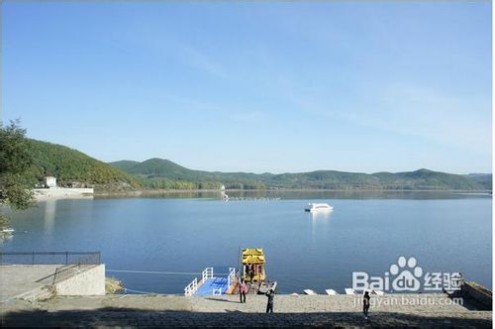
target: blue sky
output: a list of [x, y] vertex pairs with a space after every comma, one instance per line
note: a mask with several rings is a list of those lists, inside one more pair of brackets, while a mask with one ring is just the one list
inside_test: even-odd
[[371, 173], [381, 171], [399, 172], [423, 168], [454, 173], [491, 172], [492, 148], [491, 51], [492, 47], [491, 2], [454, 1], [345, 2], [338, 1], [262, 2], [129, 2], [22, 2], [2, 1], [2, 121], [20, 118], [30, 137], [72, 147], [103, 161], [132, 160], [141, 161], [154, 157], [166, 158], [188, 168], [212, 171], [281, 172], [303, 172], [323, 169]]

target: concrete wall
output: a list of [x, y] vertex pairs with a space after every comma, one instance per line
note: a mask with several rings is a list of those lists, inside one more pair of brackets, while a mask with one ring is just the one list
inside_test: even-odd
[[492, 308], [492, 292], [480, 285], [475, 282], [465, 282], [461, 287], [461, 293], [464, 298], [472, 299], [484, 306], [489, 310], [493, 309]]
[[59, 282], [54, 283], [56, 293], [59, 295], [105, 295], [105, 264], [99, 264], [86, 269], [82, 269], [79, 273], [72, 276]]

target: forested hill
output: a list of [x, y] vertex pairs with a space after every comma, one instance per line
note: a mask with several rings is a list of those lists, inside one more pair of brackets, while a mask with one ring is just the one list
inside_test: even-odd
[[144, 186], [148, 188], [171, 189], [218, 189], [224, 184], [227, 188], [238, 189], [264, 189], [268, 187], [263, 181], [264, 175], [260, 175], [247, 173], [230, 173], [212, 172], [193, 170], [183, 167], [171, 161], [157, 158], [153, 158], [143, 162], [127, 161], [127, 160], [110, 163], [110, 164], [132, 175]]
[[114, 162], [110, 164], [134, 176], [145, 186], [151, 188], [170, 188], [195, 189], [218, 188], [222, 185], [229, 189], [323, 189], [354, 190], [466, 190], [470, 191], [479, 190], [491, 190], [491, 174], [456, 175], [423, 169], [411, 172], [391, 173], [386, 172], [370, 174], [333, 171], [318, 171], [303, 173], [269, 174], [207, 172], [188, 169], [168, 160], [155, 158], [143, 162], [125, 161]]
[[93, 185], [96, 190], [115, 191], [132, 190], [140, 187], [139, 183], [132, 177], [128, 174], [116, 168], [105, 163], [90, 157], [76, 150], [60, 145], [29, 139], [28, 142], [31, 154], [33, 158], [33, 165], [26, 175], [25, 179], [32, 183], [33, 185], [41, 181], [46, 176], [56, 176], [59, 186], [74, 185]]
[[143, 189], [218, 189], [223, 185], [228, 189], [324, 189], [347, 190], [443, 190], [492, 191], [492, 174], [457, 175], [422, 169], [413, 172], [364, 174], [324, 170], [304, 173], [260, 174], [236, 172], [230, 173], [199, 171], [186, 168], [168, 160], [154, 158], [143, 162], [129, 161], [121, 161], [107, 164], [68, 147], [29, 139], [30, 154], [33, 158], [33, 165], [24, 178], [34, 186], [46, 176], [56, 176], [60, 186], [77, 185], [93, 185], [97, 191], [117, 192]]

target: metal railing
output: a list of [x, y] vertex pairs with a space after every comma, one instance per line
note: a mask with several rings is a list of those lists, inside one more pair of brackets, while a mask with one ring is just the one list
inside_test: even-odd
[[212, 278], [213, 278], [213, 267], [207, 267], [202, 273], [202, 282], [204, 283], [207, 279]]
[[73, 264], [71, 265], [66, 265], [59, 267], [57, 267], [54, 274], [53, 275], [53, 279], [52, 284], [54, 285], [58, 283], [67, 279], [75, 276], [91, 269], [99, 265], [87, 264]]
[[213, 278], [213, 267], [207, 267], [202, 272], [202, 279], [198, 284], [198, 279], [196, 278], [188, 285], [184, 288], [184, 295], [187, 296], [191, 296], [195, 294], [201, 284], [205, 283], [209, 278]]
[[194, 295], [198, 288], [198, 284], [197, 279], [196, 277], [189, 285], [185, 287], [184, 291], [185, 291], [184, 295], [186, 296], [190, 296]]
[[232, 267], [229, 267], [229, 273], [227, 278], [228, 282], [227, 288], [228, 287], [229, 289], [234, 282], [235, 282], [236, 278], [236, 268]]
[[44, 264], [63, 264], [68, 265], [75, 264], [79, 265], [84, 264], [93, 265], [97, 265], [101, 264], [101, 252], [68, 252], [70, 251], [62, 252], [36, 252], [0, 252], [0, 265], [11, 264], [23, 264], [27, 265]]

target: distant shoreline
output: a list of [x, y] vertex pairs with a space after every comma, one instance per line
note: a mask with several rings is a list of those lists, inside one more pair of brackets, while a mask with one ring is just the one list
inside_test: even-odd
[[34, 200], [39, 201], [51, 200], [66, 199], [85, 199], [94, 197], [94, 188], [68, 188], [54, 187], [52, 188], [39, 188], [31, 190]]
[[122, 192], [99, 191], [95, 191], [94, 196], [97, 197], [132, 197], [151, 196], [177, 194], [215, 193], [219, 194], [226, 193], [283, 193], [291, 192], [300, 193], [310, 192], [309, 193], [321, 192], [350, 193], [348, 194], [357, 193], [427, 193], [456, 193], [479, 194], [490, 194], [491, 190], [431, 190], [426, 189], [408, 190], [390, 190], [386, 189], [382, 190], [364, 189], [354, 189], [350, 190], [342, 189], [255, 189], [251, 190], [233, 189], [220, 190], [214, 189], [201, 189], [189, 190], [179, 189], [175, 190], [165, 189], [154, 189], [152, 190], [142, 190]]
[[233, 189], [222, 190], [212, 189], [200, 189], [192, 190], [176, 189], [178, 190], [153, 189], [130, 191], [95, 191], [91, 189], [60, 188], [54, 189], [34, 189], [32, 190], [35, 201], [41, 201], [65, 199], [81, 199], [104, 198], [150, 197], [164, 195], [169, 196], [175, 194], [183, 196], [189, 194], [193, 195], [206, 193], [222, 195], [222, 193], [263, 193], [267, 194], [286, 193], [336, 193], [347, 194], [386, 193], [390, 194], [423, 193], [439, 193], [476, 194], [491, 195], [489, 190], [395, 190], [387, 190], [355, 189], [350, 190], [342, 189], [255, 189], [251, 190]]

